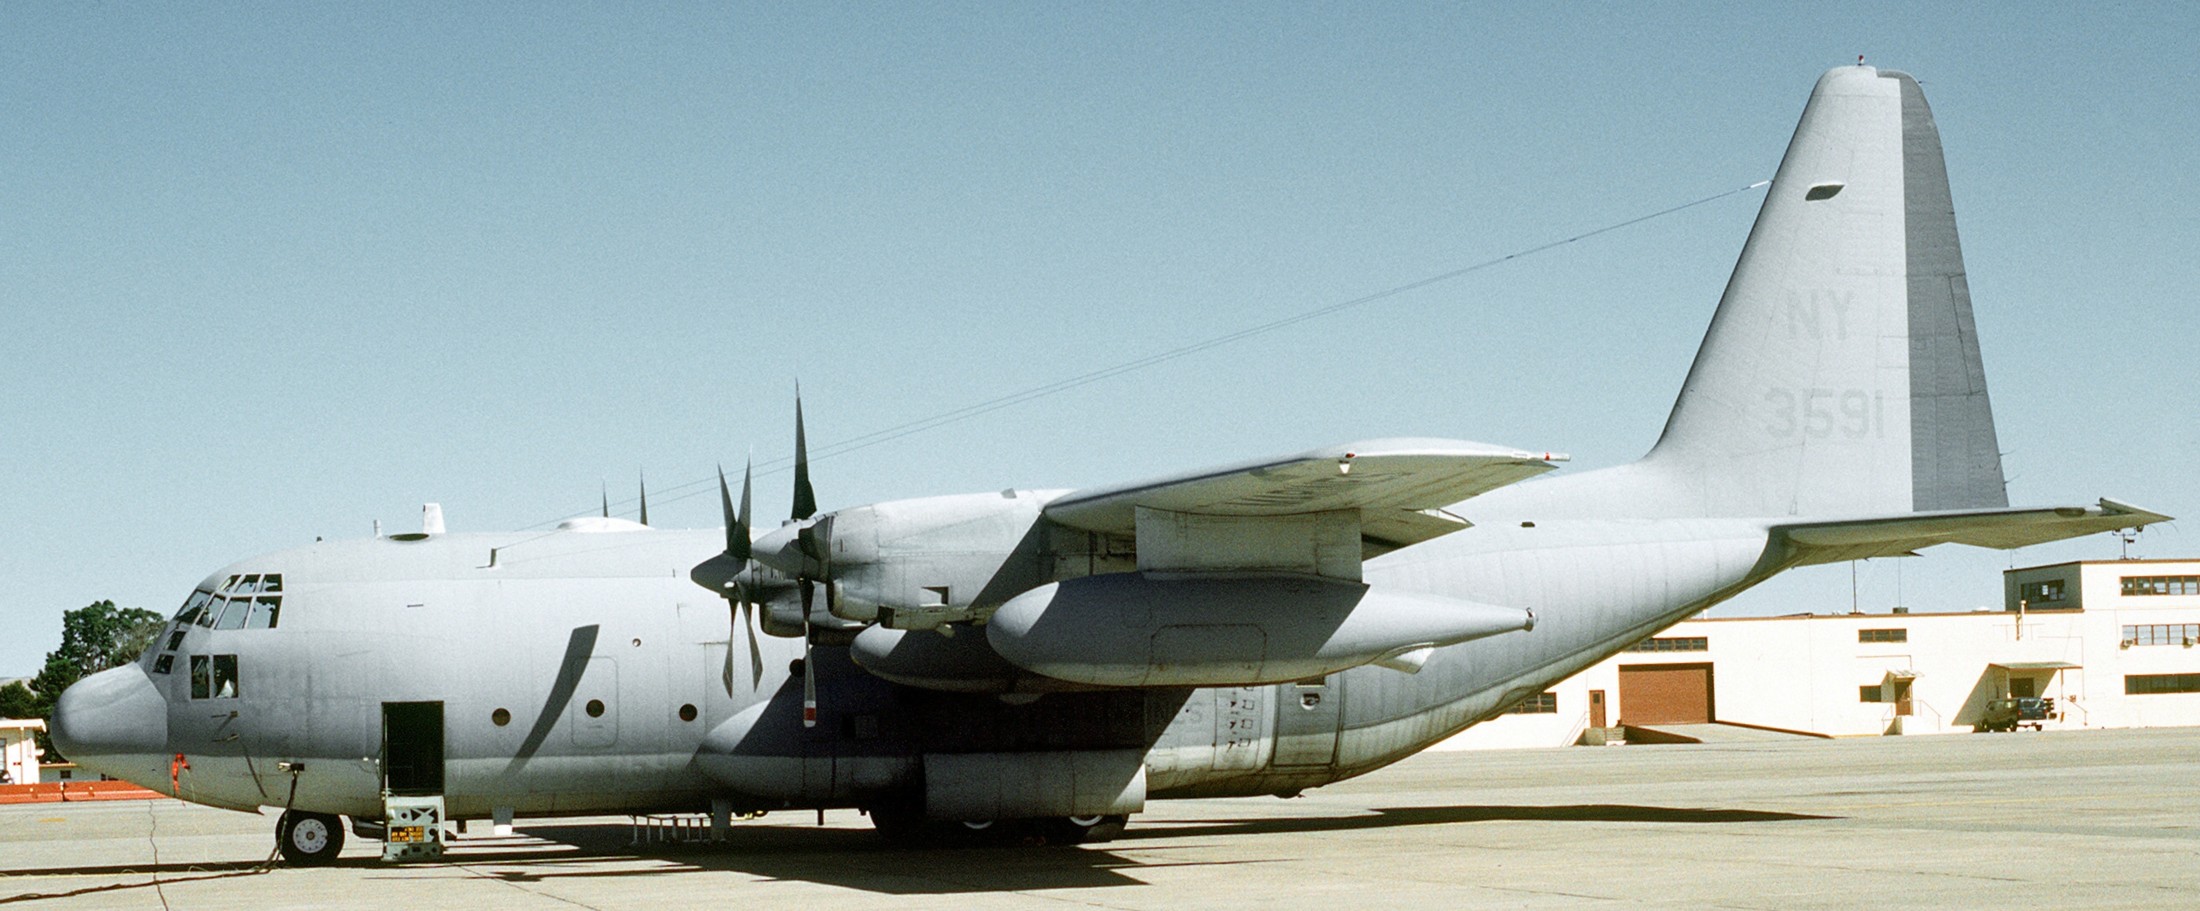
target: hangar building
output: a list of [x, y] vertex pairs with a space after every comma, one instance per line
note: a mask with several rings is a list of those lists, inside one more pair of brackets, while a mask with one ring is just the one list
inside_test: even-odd
[[2058, 729], [2200, 725], [2200, 560], [2122, 560], [2063, 563], [2008, 570], [2004, 575], [2004, 609], [1953, 613], [1864, 613], [1690, 620], [1666, 630], [1439, 746], [1444, 749], [1527, 747], [1660, 739], [1676, 725], [1684, 734], [1709, 724], [1833, 736], [1970, 732], [1994, 710], [2006, 715], [2010, 697], [2040, 697], [2024, 724]]

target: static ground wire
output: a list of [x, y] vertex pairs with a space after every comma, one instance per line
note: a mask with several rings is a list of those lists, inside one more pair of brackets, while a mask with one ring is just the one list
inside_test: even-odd
[[[1769, 185], [1772, 181], [1765, 179], [1507, 254], [1389, 288], [1067, 378], [816, 447], [808, 454], [811, 461], [842, 455], [1136, 371], [1417, 290], [1690, 209]], [[711, 491], [716, 475], [666, 487], [659, 502], [675, 502]], [[792, 469], [792, 454], [753, 465], [756, 476], [772, 475]], [[530, 525], [520, 530], [543, 528], [568, 519], [591, 515], [585, 510]], [[625, 506], [636, 502], [637, 498], [628, 498], [611, 505]]]

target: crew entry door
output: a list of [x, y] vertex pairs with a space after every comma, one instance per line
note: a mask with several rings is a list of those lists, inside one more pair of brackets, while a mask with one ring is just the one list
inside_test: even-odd
[[384, 791], [394, 796], [441, 796], [444, 791], [444, 702], [383, 702], [383, 733], [381, 763]]

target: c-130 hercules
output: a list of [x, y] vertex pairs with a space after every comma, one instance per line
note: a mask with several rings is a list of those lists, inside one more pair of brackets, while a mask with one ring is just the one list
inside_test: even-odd
[[327, 862], [342, 846], [340, 815], [381, 821], [392, 795], [440, 795], [447, 817], [863, 807], [887, 836], [914, 841], [999, 821], [1057, 842], [1109, 838], [1150, 799], [1296, 793], [1397, 762], [1789, 567], [1901, 554], [1948, 542], [2005, 549], [2166, 520], [2122, 503], [2012, 510], [2004, 484], [1937, 130], [1913, 78], [1860, 65], [1834, 68], [1819, 79], [1659, 442], [1637, 463], [1521, 484], [1564, 457], [1449, 439], [1379, 439], [1129, 484], [1075, 491], [1025, 490], [885, 502], [817, 514], [805, 466], [797, 465], [795, 521], [757, 537], [720, 478], [727, 531], [670, 532], [616, 519], [575, 519], [550, 536], [428, 533], [324, 543], [245, 560], [209, 576], [140, 662], [89, 677], [61, 695], [51, 735], [82, 766], [216, 807], [282, 807], [278, 844], [293, 863]]

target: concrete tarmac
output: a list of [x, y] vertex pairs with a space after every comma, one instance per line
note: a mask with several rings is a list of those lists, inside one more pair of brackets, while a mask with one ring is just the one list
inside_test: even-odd
[[731, 844], [632, 850], [626, 818], [522, 821], [518, 836], [458, 840], [444, 863], [391, 866], [379, 862], [379, 844], [352, 839], [336, 867], [260, 869], [272, 846], [273, 819], [162, 801], [0, 806], [0, 904], [55, 909], [456, 907], [637, 909], [814, 908], [981, 909], [1086, 905], [1120, 909], [1573, 908], [2200, 908], [2200, 728], [1422, 754], [1372, 775], [1287, 799], [1155, 801], [1117, 841], [1092, 846], [893, 850], [880, 846], [858, 814], [787, 812], [737, 824]]

